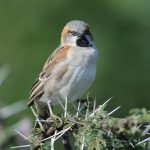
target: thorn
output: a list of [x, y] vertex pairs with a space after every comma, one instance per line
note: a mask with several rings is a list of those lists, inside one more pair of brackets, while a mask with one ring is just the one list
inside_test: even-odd
[[81, 102], [79, 101], [77, 109], [77, 112], [75, 116], [78, 118], [80, 112], [81, 116], [82, 115], [80, 111], [80, 108]]
[[[83, 118], [82, 112], [81, 114], [80, 110], [77, 110], [81, 108], [80, 107], [78, 104], [78, 108], [72, 103], [71, 103], [75, 110], [76, 110], [76, 115], [75, 113], [74, 117], [78, 117], [79, 115], [80, 114]], [[80, 102], [80, 104], [81, 104], [81, 103]]]
[[[85, 105], [82, 105], [79, 111], [79, 112], [81, 112]], [[82, 114], [80, 113], [80, 114]], [[83, 115], [82, 116], [83, 116]]]
[[43, 132], [44, 131], [41, 131], [37, 132], [32, 135], [31, 135], [28, 137], [26, 138], [29, 140], [33, 137]]
[[147, 138], [136, 144], [139, 145], [147, 141], [150, 141], [150, 137], [148, 138]]
[[84, 150], [84, 148], [85, 142], [84, 144], [85, 140], [85, 136], [84, 135], [82, 139], [81, 150]]
[[93, 116], [95, 116], [96, 103], [96, 99], [94, 100], [93, 109]]
[[56, 139], [57, 140], [68, 131], [71, 127], [66, 128], [68, 129], [62, 130], [65, 131], [61, 133]]
[[[95, 109], [94, 113], [92, 112], [89, 116], [89, 117], [93, 117], [96, 112], [100, 112], [101, 109], [104, 105], [105, 107], [105, 103], [106, 104], [114, 97], [110, 97], [112, 98], [109, 98], [106, 102], [101, 105], [96, 109]], [[113, 113], [112, 111], [111, 113]], [[119, 109], [119, 108], [118, 107], [118, 109]]]
[[17, 146], [9, 147], [12, 149], [25, 148], [32, 146], [30, 145], [20, 145], [22, 146]]
[[[39, 141], [39, 143], [45, 141], [54, 137], [55, 136], [59, 135], [64, 132], [68, 131], [71, 127], [68, 127], [68, 128], [61, 131], [56, 134], [46, 138]], [[56, 137], [56, 139], [57, 139], [57, 138]], [[55, 139], [55, 141], [56, 141], [56, 140]]]
[[77, 122], [79, 121], [69, 119], [69, 121], [80, 125], [82, 126], [86, 125], [82, 122]]
[[119, 106], [113, 110], [109, 113], [108, 112], [108, 116], [109, 116], [118, 110], [121, 106]]
[[15, 129], [16, 134], [17, 133], [26, 140], [29, 141], [28, 138], [19, 131]]
[[34, 115], [38, 121], [38, 123], [41, 129], [44, 131], [44, 129], [39, 119], [32, 106], [30, 107]]
[[131, 141], [129, 141], [130, 144], [134, 149], [135, 147]]
[[89, 100], [89, 96], [90, 92], [87, 92], [87, 102]]
[[114, 96], [111, 97], [105, 102], [101, 105], [100, 106], [101, 109], [104, 105], [105, 107], [105, 103], [106, 105], [113, 97]]
[[142, 133], [141, 135], [144, 136], [148, 133], [150, 129], [150, 125], [147, 125], [145, 129]]
[[65, 108], [62, 103], [59, 99], [58, 97], [57, 99], [59, 103], [65, 112]]
[[66, 110], [66, 108], [64, 108], [68, 106], [64, 105], [66, 106], [64, 107], [61, 101], [57, 98], [58, 101], [64, 111], [65, 113], [66, 111], [66, 116], [70, 116], [69, 115]]
[[56, 136], [55, 135], [56, 135], [57, 131], [55, 131], [54, 135], [54, 137], [51, 138], [51, 150], [54, 150], [54, 144]]
[[67, 96], [66, 95], [65, 104], [64, 115], [65, 119], [67, 115], [67, 106], [68, 102], [67, 104], [68, 100]]

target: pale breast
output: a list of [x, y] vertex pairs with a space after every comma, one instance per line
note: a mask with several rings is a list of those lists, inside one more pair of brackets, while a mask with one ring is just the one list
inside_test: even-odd
[[82, 67], [78, 67], [71, 71], [70, 69], [70, 74], [72, 71], [72, 76], [66, 85], [60, 90], [60, 94], [63, 99], [65, 99], [67, 97], [69, 101], [77, 100], [78, 99], [84, 94], [91, 84], [92, 82], [95, 78], [96, 70], [96, 66], [92, 65], [90, 66], [88, 66], [84, 68]]
[[84, 94], [91, 84], [92, 82], [95, 78], [97, 62], [98, 58], [97, 49], [95, 48], [77, 48], [73, 49], [73, 47], [70, 51], [70, 53], [68, 56], [69, 64], [69, 68], [67, 76], [66, 77], [66, 81], [68, 76], [69, 79], [66, 85], [61, 88], [63, 89], [60, 89], [60, 94], [63, 99], [67, 97], [69, 101], [77, 100], [79, 98]]
[[[43, 96], [40, 101], [45, 102], [49, 99], [51, 100], [53, 106], [54, 105], [58, 103], [58, 97], [60, 101], [64, 101], [67, 96], [68, 101], [73, 101], [78, 99], [84, 94], [91, 84], [92, 82], [95, 78], [97, 61], [98, 59], [97, 49], [95, 48], [81, 48], [77, 47], [75, 48], [70, 48], [67, 57], [67, 59], [62, 62], [59, 63], [54, 69], [50, 77], [50, 79], [47, 83], [45, 87], [45, 91], [47, 91]], [[63, 73], [63, 75], [59, 77], [60, 73]]]

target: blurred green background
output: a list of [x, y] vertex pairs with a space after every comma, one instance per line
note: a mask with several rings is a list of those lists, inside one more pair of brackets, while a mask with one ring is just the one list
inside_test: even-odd
[[[91, 97], [96, 97], [99, 104], [107, 100], [109, 97], [114, 96], [109, 105], [110, 110], [119, 105], [123, 106], [119, 111], [120, 116], [121, 115], [127, 114], [128, 110], [134, 107], [147, 107], [149, 110], [150, 100], [150, 1], [146, 0], [119, 0], [107, 1], [97, 0], [93, 1], [81, 0], [63, 0], [65, 1], [47, 0], [44, 1], [40, 0], [2, 0], [0, 3], [0, 65], [6, 64], [10, 66], [11, 72], [8, 78], [0, 88], [0, 97], [2, 105], [11, 104], [21, 99], [27, 99], [33, 82], [39, 73], [45, 61], [49, 55], [60, 43], [60, 34], [63, 27], [69, 20], [83, 20], [89, 23], [97, 46], [99, 50], [100, 59], [99, 60], [96, 79], [89, 90]], [[22, 114], [24, 115], [28, 115], [32, 112], [28, 114]], [[14, 120], [18, 120], [15, 117]]]

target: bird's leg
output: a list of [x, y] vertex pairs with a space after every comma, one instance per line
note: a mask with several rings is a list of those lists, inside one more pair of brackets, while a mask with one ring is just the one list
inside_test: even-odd
[[47, 103], [49, 111], [49, 115], [50, 114], [48, 118], [46, 120], [47, 123], [51, 125], [53, 124], [57, 127], [55, 128], [60, 128], [62, 126], [63, 122], [61, 118], [53, 113], [52, 107], [50, 103], [51, 103], [50, 99]]
[[51, 100], [47, 100], [49, 101], [47, 103], [50, 115], [54, 115], [53, 114], [51, 103]]

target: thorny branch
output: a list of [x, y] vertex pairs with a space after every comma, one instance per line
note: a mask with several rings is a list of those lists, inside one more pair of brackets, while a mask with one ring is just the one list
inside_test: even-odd
[[60, 101], [61, 106], [64, 111], [64, 115], [57, 116], [57, 115], [50, 116], [47, 120], [43, 120], [39, 119], [33, 110], [34, 115], [40, 124], [41, 129], [33, 129], [30, 137], [24, 137], [22, 134], [22, 137], [29, 141], [29, 145], [13, 147], [11, 148], [28, 147], [37, 148], [45, 150], [48, 149], [54, 150], [54, 144], [61, 136], [63, 139], [63, 143], [65, 150], [72, 150], [71, 144], [69, 138], [72, 134], [75, 138], [75, 143], [77, 148], [81, 150], [107, 150], [105, 149], [112, 150], [118, 150], [129, 149], [138, 150], [138, 149], [142, 150], [146, 150], [150, 149], [150, 113], [145, 109], [135, 109], [130, 112], [130, 115], [124, 118], [117, 118], [111, 117], [113, 113], [117, 111], [120, 107], [116, 108], [110, 112], [107, 112], [104, 110], [106, 106], [111, 99], [110, 97], [104, 104], [100, 105], [96, 108], [96, 101], [93, 102], [88, 100], [78, 102], [78, 107], [74, 106], [76, 109], [76, 113], [73, 115], [68, 112], [67, 105], [67, 99], [64, 107]]

